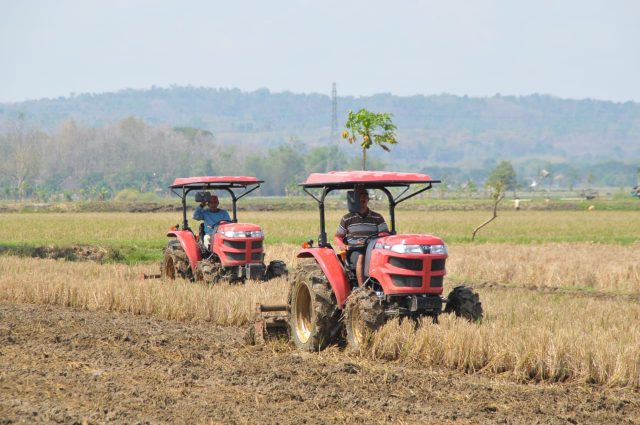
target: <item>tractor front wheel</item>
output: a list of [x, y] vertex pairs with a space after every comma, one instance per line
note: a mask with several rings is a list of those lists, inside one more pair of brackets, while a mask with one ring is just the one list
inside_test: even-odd
[[322, 350], [332, 342], [340, 329], [339, 312], [335, 296], [326, 277], [317, 263], [313, 261], [303, 263], [296, 269], [288, 299], [290, 310], [289, 324], [291, 337], [296, 346], [303, 350], [312, 352]]
[[196, 267], [195, 280], [209, 284], [214, 284], [219, 282], [223, 280], [222, 266], [218, 263], [208, 260], [202, 260], [197, 263]]
[[462, 317], [473, 322], [482, 320], [483, 314], [483, 309], [478, 294], [474, 292], [471, 288], [464, 286], [456, 286], [449, 294], [444, 313], [453, 313], [458, 317]]
[[381, 301], [374, 291], [368, 288], [361, 287], [355, 289], [348, 298], [344, 312], [344, 323], [346, 330], [347, 342], [351, 351], [358, 354], [368, 343], [373, 332], [383, 325], [385, 321], [385, 314], [384, 307]]
[[264, 278], [264, 280], [268, 280], [279, 277], [288, 275], [288, 271], [286, 265], [284, 261], [278, 260], [273, 260], [268, 264]]

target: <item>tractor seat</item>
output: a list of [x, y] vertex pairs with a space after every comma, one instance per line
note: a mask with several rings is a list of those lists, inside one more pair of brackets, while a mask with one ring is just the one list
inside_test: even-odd
[[371, 255], [375, 243], [378, 238], [377, 237], [369, 240], [366, 246], [364, 246], [354, 249], [349, 249], [347, 252], [346, 261], [349, 269], [355, 272], [356, 266], [356, 262], [351, 260], [351, 255], [355, 252], [360, 252], [364, 257], [364, 261], [363, 265], [364, 269], [364, 276], [369, 278], [369, 267]]
[[205, 253], [209, 252], [209, 247], [206, 247], [204, 243], [204, 238], [205, 234], [204, 227], [204, 222], [203, 222], [199, 224], [198, 239], [198, 244], [200, 248], [201, 252]]
[[365, 253], [364, 264], [363, 263], [364, 272], [363, 274], [365, 278], [369, 278], [369, 270], [372, 251], [378, 238], [372, 238], [369, 242], [366, 249]]

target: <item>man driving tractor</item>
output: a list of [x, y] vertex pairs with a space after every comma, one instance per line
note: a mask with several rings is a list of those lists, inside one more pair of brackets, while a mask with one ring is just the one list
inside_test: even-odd
[[203, 239], [204, 244], [207, 249], [210, 247], [211, 235], [215, 233], [220, 222], [225, 221], [230, 222], [231, 220], [228, 212], [224, 209], [219, 208], [219, 200], [218, 196], [209, 194], [208, 192], [204, 192], [204, 199], [201, 199], [200, 205], [196, 207], [193, 213], [192, 218], [196, 220], [204, 220], [204, 227], [205, 235]]
[[384, 232], [388, 233], [389, 229], [382, 215], [368, 208], [369, 196], [368, 191], [363, 188], [359, 188], [347, 194], [348, 204], [350, 212], [343, 216], [335, 234], [334, 239], [338, 251], [348, 251], [349, 258], [349, 262], [355, 269], [358, 285], [362, 287], [364, 280], [363, 265], [364, 253], [366, 249], [365, 241], [368, 237], [377, 235]]

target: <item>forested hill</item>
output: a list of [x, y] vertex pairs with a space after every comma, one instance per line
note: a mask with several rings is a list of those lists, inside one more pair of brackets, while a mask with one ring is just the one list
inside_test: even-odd
[[[399, 156], [415, 156], [410, 147], [417, 145], [423, 154], [444, 163], [458, 163], [465, 158], [492, 157], [497, 155], [509, 158], [540, 156], [594, 160], [640, 158], [640, 103], [620, 103], [592, 100], [567, 100], [541, 95], [516, 97], [498, 95], [486, 98], [475, 98], [446, 95], [399, 97], [387, 93], [366, 97], [337, 97], [338, 125], [342, 128], [348, 110], [365, 108], [378, 112], [391, 112], [398, 127], [401, 142]], [[219, 89], [188, 87], [142, 90], [123, 90], [115, 93], [85, 94], [64, 98], [34, 100], [18, 103], [0, 104], [0, 122], [22, 116], [29, 122], [51, 131], [66, 120], [72, 119], [81, 126], [98, 127], [132, 116], [142, 119], [152, 125], [175, 127], [191, 127], [209, 131], [214, 134], [282, 132], [313, 144], [319, 136], [328, 135], [331, 124], [331, 99], [329, 95], [315, 94], [273, 93], [266, 89], [246, 93], [237, 89]]]
[[[350, 145], [331, 132], [332, 102], [330, 96], [317, 94], [272, 93], [265, 89], [245, 93], [239, 90], [175, 87], [166, 89], [134, 90], [0, 104], [0, 185], [2, 198], [74, 196], [107, 198], [131, 186], [143, 192], [164, 188], [177, 176], [212, 174], [255, 174], [268, 182], [260, 189], [265, 195], [292, 193], [309, 172], [360, 168], [360, 151], [358, 145]], [[584, 100], [565, 100], [539, 94], [521, 97], [501, 96], [474, 98], [445, 95], [404, 97], [383, 94], [366, 97], [337, 97], [338, 132], [342, 131], [349, 109], [393, 113], [399, 142], [388, 154], [374, 146], [367, 155], [368, 169], [426, 172], [444, 181], [443, 187], [457, 188], [480, 187], [493, 168], [503, 160], [512, 162], [520, 188], [534, 187], [543, 177], [546, 188], [600, 185], [621, 187], [637, 185], [637, 172], [640, 161], [640, 104]]]

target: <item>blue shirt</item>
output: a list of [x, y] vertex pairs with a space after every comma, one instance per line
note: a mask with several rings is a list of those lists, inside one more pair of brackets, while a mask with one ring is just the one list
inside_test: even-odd
[[205, 207], [197, 206], [193, 213], [192, 218], [196, 220], [204, 220], [205, 227], [204, 229], [206, 234], [211, 234], [220, 221], [231, 221], [230, 217], [227, 211], [223, 209], [218, 209], [218, 211], [214, 212], [209, 209], [209, 207]]

